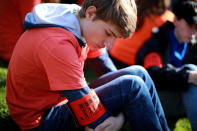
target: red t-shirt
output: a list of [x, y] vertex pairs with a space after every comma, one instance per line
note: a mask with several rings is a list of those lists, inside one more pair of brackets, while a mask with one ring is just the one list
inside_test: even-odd
[[24, 32], [23, 27], [23, 22], [25, 17], [28, 12], [32, 11], [33, 7], [37, 4], [41, 3], [41, 0], [1, 0], [0, 7], [0, 19], [1, 17], [0, 24], [0, 57], [7, 61], [9, 61], [11, 57], [13, 50], [18, 39], [23, 32]]
[[[66, 103], [66, 99], [58, 91], [65, 90], [69, 90], [78, 89], [82, 88], [86, 86], [86, 82], [84, 76], [83, 69], [84, 61], [88, 55], [89, 49], [88, 47], [82, 48], [79, 45], [77, 40], [72, 33], [61, 28], [55, 27], [47, 27], [45, 28], [40, 28], [28, 30], [21, 36], [17, 43], [10, 62], [9, 69], [8, 67], [6, 98], [10, 113], [12, 117], [21, 128], [23, 130], [30, 129], [38, 126], [43, 113], [47, 109], [51, 108], [51, 107], [60, 103]], [[102, 54], [104, 52], [97, 53], [100, 51], [96, 51], [97, 56]]]

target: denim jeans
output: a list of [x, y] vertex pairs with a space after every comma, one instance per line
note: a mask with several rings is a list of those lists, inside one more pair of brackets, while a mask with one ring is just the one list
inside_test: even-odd
[[[197, 86], [193, 85], [194, 84], [189, 84], [188, 86], [188, 90], [186, 92], [182, 93], [182, 98], [185, 109], [187, 116], [189, 118], [190, 124], [191, 122], [192, 131], [197, 131], [197, 103], [196, 105], [197, 97]], [[197, 66], [192, 64], [187, 64], [185, 65], [181, 68], [186, 68], [190, 70], [197, 70]]]
[[[196, 105], [197, 97], [197, 86], [196, 86], [192, 84], [188, 84], [188, 90], [185, 92], [179, 93], [181, 92], [179, 92], [159, 91], [159, 96], [161, 100], [163, 106], [166, 113], [166, 115], [170, 116], [181, 115], [184, 113], [186, 113], [186, 114], [189, 119], [192, 129], [192, 131], [197, 131], [197, 103]], [[192, 64], [188, 64], [184, 65], [180, 68], [184, 68], [187, 70], [197, 70], [197, 66]]]
[[184, 108], [185, 106], [185, 111], [187, 115], [187, 116], [189, 119], [192, 129], [192, 131], [197, 131], [197, 102], [196, 104], [197, 98], [197, 86], [191, 85], [189, 85], [189, 88], [187, 92], [182, 93], [182, 97]]
[[[100, 77], [88, 85], [92, 88], [95, 88], [95, 90], [106, 110], [110, 112], [114, 115], [119, 114], [117, 113], [123, 112], [127, 121], [131, 124], [132, 130], [137, 131], [167, 131], [169, 130], [163, 110], [155, 88], [153, 83], [150, 77], [144, 68], [137, 66], [133, 66], [113, 72], [108, 73]], [[56, 130], [60, 131], [62, 130], [66, 131], [84, 130], [76, 127], [73, 121], [73, 119], [70, 113], [65, 105], [61, 106], [56, 106], [50, 109], [49, 111], [45, 112], [45, 115], [42, 120], [40, 126], [32, 130], [36, 131], [41, 130], [45, 130], [49, 131], [52, 130]]]

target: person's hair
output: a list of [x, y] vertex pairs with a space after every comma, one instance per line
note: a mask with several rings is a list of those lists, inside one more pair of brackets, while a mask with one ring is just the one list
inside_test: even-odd
[[102, 20], [106, 22], [110, 22], [117, 26], [120, 34], [124, 37], [126, 38], [130, 36], [133, 32], [135, 32], [137, 17], [137, 12], [136, 5], [134, 0], [84, 0], [81, 10], [79, 12], [79, 17], [83, 18], [84, 16], [85, 18], [85, 13], [88, 7], [91, 6], [95, 6], [97, 10], [96, 11], [96, 18], [93, 20], [98, 20], [96, 19]]
[[144, 24], [144, 20], [146, 16], [152, 17], [150, 16], [153, 15], [160, 15], [167, 9], [170, 4], [170, 0], [137, 0], [137, 10], [138, 14], [137, 29], [138, 29]]

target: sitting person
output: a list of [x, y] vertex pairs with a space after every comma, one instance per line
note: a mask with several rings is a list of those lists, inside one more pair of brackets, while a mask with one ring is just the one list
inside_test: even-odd
[[127, 67], [127, 66], [136, 64], [136, 55], [138, 51], [143, 44], [147, 40], [152, 36], [152, 32], [157, 31], [157, 29], [167, 21], [173, 21], [174, 15], [171, 11], [167, 10], [167, 8], [170, 2], [170, 0], [137, 0], [138, 20], [137, 24], [137, 28], [134, 34], [130, 37], [126, 39], [117, 38], [114, 43], [112, 47], [109, 51], [109, 54], [117, 68], [122, 68]]
[[163, 105], [166, 112], [174, 110], [175, 111], [170, 113], [175, 116], [181, 108], [180, 103], [182, 101], [186, 113], [189, 119], [193, 131], [197, 131], [197, 103], [196, 105], [197, 97], [197, 50], [197, 43], [196, 39], [197, 27], [197, 3], [192, 1], [180, 2], [174, 6], [173, 10], [175, 17], [173, 22], [168, 22], [159, 29], [157, 33], [154, 33], [150, 40], [147, 41], [139, 51], [137, 55], [137, 59], [136, 63], [143, 66], [147, 69], [151, 76], [157, 88], [161, 93], [160, 97]]
[[72, 4], [41, 4], [36, 6], [33, 13], [29, 13], [26, 17], [24, 24], [25, 31], [19, 39], [14, 50], [8, 69], [6, 88], [6, 99], [11, 116], [15, 122], [19, 125], [22, 130], [41, 131], [55, 130], [58, 131], [66, 130], [73, 131], [86, 129], [87, 130], [100, 130], [107, 131], [111, 130], [116, 131], [120, 129], [125, 119], [129, 122], [134, 130], [143, 131], [153, 131], [157, 130], [162, 131], [168, 131], [169, 130], [163, 110], [154, 85], [151, 78], [143, 67], [138, 66], [134, 66], [113, 72], [108, 73], [100, 77], [88, 86], [85, 80], [83, 70], [84, 61], [89, 55], [89, 49], [97, 52], [94, 58], [103, 54], [102, 48], [111, 46], [117, 37], [122, 37], [127, 38], [133, 33], [136, 27], [137, 16], [136, 6], [134, 0], [84, 0], [81, 9], [78, 5]]

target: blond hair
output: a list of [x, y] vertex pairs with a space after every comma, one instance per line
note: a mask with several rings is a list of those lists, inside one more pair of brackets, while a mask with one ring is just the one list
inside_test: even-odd
[[79, 12], [79, 17], [83, 18], [84, 16], [85, 18], [85, 13], [88, 7], [91, 6], [95, 6], [97, 10], [96, 11], [96, 18], [94, 19], [99, 19], [104, 21], [106, 22], [110, 22], [117, 26], [120, 34], [125, 38], [129, 37], [135, 30], [136, 26], [137, 16], [137, 12], [136, 5], [134, 1], [135, 0], [84, 0], [81, 10]]

